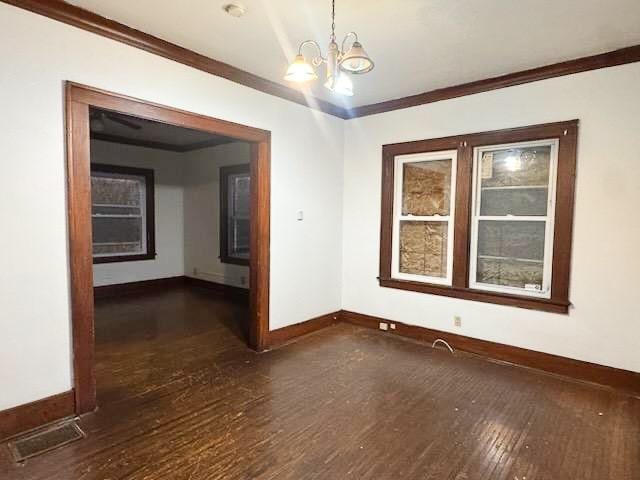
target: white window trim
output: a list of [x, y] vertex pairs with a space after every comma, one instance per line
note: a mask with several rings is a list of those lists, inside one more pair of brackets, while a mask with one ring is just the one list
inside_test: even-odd
[[[457, 163], [457, 150], [445, 150], [434, 152], [428, 152], [395, 156], [394, 169], [395, 174], [394, 185], [393, 222], [392, 247], [392, 269], [391, 274], [392, 278], [435, 284], [452, 286], [453, 273], [453, 255], [456, 193]], [[442, 160], [451, 159], [451, 173], [450, 212], [448, 216], [425, 216], [401, 215], [402, 203], [402, 192], [404, 169], [404, 163]], [[429, 221], [433, 222], [448, 221], [447, 244], [447, 277], [436, 277], [421, 275], [401, 273], [399, 269], [399, 239], [400, 221]]]
[[[555, 213], [558, 153], [559, 139], [554, 139], [482, 146], [474, 149], [473, 162], [471, 234], [469, 281], [469, 287], [473, 289], [540, 298], [551, 298], [551, 288]], [[547, 206], [547, 216], [480, 216], [481, 196], [480, 182], [481, 178], [480, 160], [485, 151], [507, 150], [514, 148], [524, 148], [534, 146], [551, 146]], [[543, 280], [542, 289], [539, 291], [516, 287], [482, 283], [476, 281], [477, 268], [478, 226], [480, 220], [517, 221], [540, 221], [545, 222], [545, 234], [543, 266]]]
[[[144, 255], [148, 253], [147, 240], [147, 227], [146, 196], [147, 190], [146, 177], [138, 175], [122, 174], [118, 173], [96, 172], [90, 174], [95, 177], [132, 179], [137, 181], [142, 184], [143, 188], [141, 189], [140, 200], [140, 214], [135, 215], [109, 214], [92, 214], [91, 218], [141, 218], [141, 250], [134, 252], [121, 252], [92, 254], [94, 258], [117, 257], [133, 256]], [[116, 244], [121, 245], [134, 243], [138, 242], [122, 242], [112, 243], [114, 242], [104, 243], [94, 242], [93, 245], [107, 245]], [[107, 205], [113, 207], [131, 208], [131, 206], [121, 205]], [[97, 205], [108, 206], [104, 204], [94, 204], [92, 201], [92, 208]]]

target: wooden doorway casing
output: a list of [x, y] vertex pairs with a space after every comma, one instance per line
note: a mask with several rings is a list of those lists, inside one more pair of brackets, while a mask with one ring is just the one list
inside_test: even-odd
[[267, 337], [269, 329], [269, 251], [270, 229], [270, 131], [263, 130], [168, 107], [70, 82], [66, 82], [65, 89], [68, 192], [69, 249], [75, 407], [77, 415], [92, 411], [96, 408], [96, 386], [94, 370], [94, 315], [91, 206], [89, 110], [91, 106], [165, 123], [227, 136], [251, 143], [251, 166], [250, 261], [250, 302], [249, 345], [258, 352], [267, 348]]

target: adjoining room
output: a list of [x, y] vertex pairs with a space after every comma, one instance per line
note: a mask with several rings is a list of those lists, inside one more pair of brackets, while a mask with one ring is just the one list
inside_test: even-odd
[[221, 354], [225, 345], [248, 342], [249, 221], [251, 145], [232, 138], [184, 128], [109, 111], [90, 108], [93, 270], [95, 306], [96, 376], [98, 406], [125, 399], [151, 389], [160, 390], [176, 379], [176, 371], [187, 377], [196, 373], [206, 359]]

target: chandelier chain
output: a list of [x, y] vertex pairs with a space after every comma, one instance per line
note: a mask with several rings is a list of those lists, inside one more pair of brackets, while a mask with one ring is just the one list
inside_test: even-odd
[[332, 27], [331, 37], [330, 37], [332, 42], [335, 42], [336, 37], [335, 34], [335, 0], [332, 0]]

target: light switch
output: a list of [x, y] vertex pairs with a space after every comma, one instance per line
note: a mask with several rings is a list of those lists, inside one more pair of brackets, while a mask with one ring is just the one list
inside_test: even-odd
[[303, 210], [298, 210], [297, 213], [297, 220], [300, 221], [304, 220], [304, 214]]

